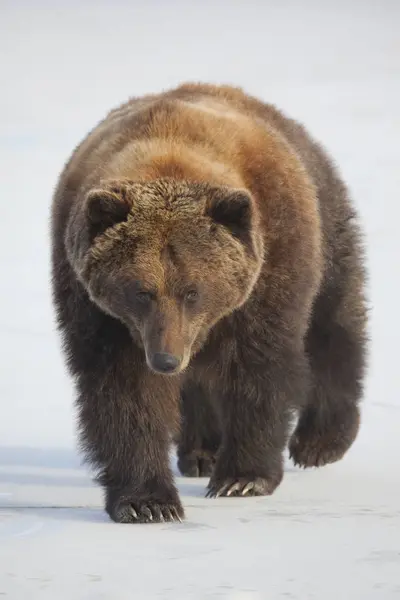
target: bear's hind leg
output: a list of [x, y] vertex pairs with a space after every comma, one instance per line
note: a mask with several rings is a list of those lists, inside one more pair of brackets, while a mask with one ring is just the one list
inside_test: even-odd
[[[317, 318], [312, 323], [307, 340], [307, 350], [309, 355], [312, 373], [312, 384], [308, 402], [301, 412], [297, 426], [289, 445], [290, 454], [295, 464], [304, 467], [318, 467], [340, 460], [354, 442], [358, 433], [360, 420], [359, 403], [362, 393], [362, 387], [365, 363], [365, 311], [362, 296], [353, 295], [344, 298], [335, 312], [330, 315], [316, 307]], [[324, 302], [322, 297], [320, 304]]]
[[182, 475], [189, 477], [207, 477], [211, 475], [220, 441], [220, 430], [218, 422], [218, 418], [211, 401], [206, 392], [198, 383], [188, 382], [182, 391], [181, 398], [181, 428], [177, 451], [178, 459], [178, 468]]

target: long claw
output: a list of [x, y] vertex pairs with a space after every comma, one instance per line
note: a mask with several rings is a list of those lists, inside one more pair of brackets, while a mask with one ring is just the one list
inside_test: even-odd
[[226, 495], [229, 496], [240, 489], [240, 482], [235, 482], [234, 484], [230, 486], [229, 490], [228, 490]]
[[226, 484], [220, 488], [217, 492], [215, 497], [217, 498], [223, 495], [226, 491], [229, 488], [230, 484]]
[[181, 523], [182, 523], [182, 520], [178, 513], [177, 509], [174, 507], [171, 512], [173, 515], [173, 517]]
[[138, 515], [136, 511], [131, 504], [129, 507], [129, 511], [131, 515], [134, 519], [138, 519]]
[[174, 518], [171, 510], [169, 507], [165, 507], [163, 515], [164, 513], [165, 520], [169, 522], [174, 520]]
[[141, 513], [151, 521], [153, 520], [153, 516], [151, 510], [146, 506], [145, 506], [141, 509]]
[[254, 489], [254, 482], [249, 482], [243, 489], [241, 493], [242, 496], [246, 495], [249, 492]]

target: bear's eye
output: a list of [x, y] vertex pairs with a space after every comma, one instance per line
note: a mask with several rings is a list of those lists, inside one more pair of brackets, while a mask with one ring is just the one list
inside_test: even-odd
[[193, 304], [194, 303], [198, 300], [199, 295], [198, 291], [193, 289], [186, 292], [185, 297], [186, 302]]
[[149, 292], [143, 291], [137, 291], [135, 295], [137, 301], [141, 303], [142, 304], [149, 304], [153, 299], [153, 294]]

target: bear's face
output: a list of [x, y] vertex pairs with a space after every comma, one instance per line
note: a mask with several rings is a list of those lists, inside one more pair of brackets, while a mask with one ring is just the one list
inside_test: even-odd
[[255, 206], [247, 192], [202, 184], [176, 182], [169, 180], [157, 180], [149, 183], [135, 183], [124, 181], [108, 181], [87, 194], [84, 209], [84, 244], [87, 248], [79, 276], [91, 298], [101, 309], [122, 321], [128, 328], [134, 340], [144, 348], [147, 364], [153, 371], [172, 374], [182, 371], [189, 363], [191, 356], [200, 349], [212, 327], [221, 319], [239, 307], [248, 299], [261, 269], [263, 250]]

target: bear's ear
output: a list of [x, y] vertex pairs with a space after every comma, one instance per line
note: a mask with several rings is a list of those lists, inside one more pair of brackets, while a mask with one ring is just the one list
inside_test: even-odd
[[246, 192], [241, 190], [231, 190], [223, 194], [214, 196], [207, 201], [206, 208], [206, 214], [215, 222], [227, 228], [233, 236], [237, 238], [245, 244], [251, 243], [251, 236], [253, 216], [253, 205], [252, 200]]
[[125, 221], [131, 208], [125, 194], [120, 193], [116, 190], [100, 189], [93, 189], [86, 195], [86, 213], [88, 224], [89, 234], [91, 241], [98, 235], [102, 233], [107, 229], [120, 222]]

